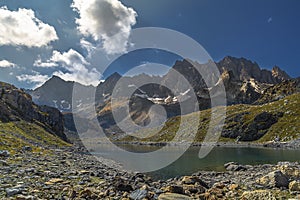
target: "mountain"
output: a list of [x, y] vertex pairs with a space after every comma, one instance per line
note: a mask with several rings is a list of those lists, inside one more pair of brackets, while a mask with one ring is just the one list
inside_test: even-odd
[[[41, 105], [45, 105], [57, 108], [61, 111], [71, 111], [72, 109], [72, 96], [73, 88], [75, 85], [78, 89], [84, 93], [88, 94], [94, 89], [93, 86], [85, 86], [73, 81], [66, 81], [57, 76], [53, 76], [52, 78], [47, 81], [40, 87], [34, 90], [31, 90], [27, 91], [33, 98], [33, 100], [36, 104]], [[77, 105], [78, 105], [83, 102], [73, 102]], [[87, 99], [83, 99], [82, 101], [86, 100]]]
[[[83, 109], [84, 110], [94, 102], [89, 99], [80, 99], [76, 102], [72, 102], [72, 93], [74, 85], [83, 92], [82, 97], [87, 98], [91, 92], [96, 91], [95, 107], [96, 107], [98, 122], [109, 132], [120, 132], [112, 116], [111, 100], [113, 92], [118, 96], [118, 109], [125, 109], [126, 102], [130, 102], [130, 108], [131, 118], [133, 118], [137, 124], [147, 124], [150, 119], [146, 117], [150, 106], [157, 104], [163, 106], [167, 111], [169, 118], [182, 114], [179, 106], [184, 104], [192, 108], [195, 106], [190, 100], [191, 95], [194, 90], [199, 103], [199, 110], [210, 109], [210, 93], [215, 94], [221, 86], [220, 83], [224, 83], [228, 105], [243, 104], [257, 104], [262, 99], [268, 100], [265, 96], [268, 89], [291, 79], [283, 70], [276, 66], [271, 71], [260, 68], [257, 63], [251, 61], [244, 58], [238, 58], [227, 56], [220, 61], [215, 63], [211, 61], [203, 65], [188, 59], [184, 59], [176, 62], [166, 75], [162, 76], [150, 76], [146, 74], [141, 74], [131, 77], [123, 77], [117, 73], [113, 74], [95, 88], [92, 86], [83, 86], [78, 83], [65, 81], [55, 76], [39, 88], [30, 92], [35, 102], [40, 105], [46, 105], [53, 106], [66, 113], [65, 118], [68, 127], [75, 131], [74, 123], [72, 125], [72, 103], [75, 103], [77, 109]], [[198, 72], [199, 68], [211, 76], [205, 78], [212, 83], [207, 84]], [[220, 72], [220, 76], [210, 71], [212, 65], [216, 65]], [[172, 87], [172, 91], [166, 87], [163, 85], [168, 85]], [[133, 105], [143, 105], [141, 108]], [[131, 91], [131, 96], [126, 93]], [[190, 109], [191, 113], [195, 109]]]
[[39, 146], [43, 148], [43, 145], [67, 145], [64, 141], [68, 141], [64, 132], [63, 115], [55, 108], [44, 106], [39, 106], [32, 102], [32, 98], [30, 95], [12, 85], [6, 83], [0, 82], [0, 129], [1, 139], [0, 146], [12, 147], [16, 148], [22, 144], [32, 146]]

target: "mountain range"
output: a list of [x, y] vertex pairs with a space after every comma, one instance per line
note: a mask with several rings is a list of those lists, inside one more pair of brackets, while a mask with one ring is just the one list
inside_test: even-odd
[[[76, 131], [73, 119], [72, 109], [84, 109], [92, 104], [95, 104], [98, 121], [107, 134], [112, 135], [122, 132], [115, 122], [112, 112], [112, 106], [111, 102], [113, 95], [118, 94], [117, 105], [118, 109], [124, 109], [128, 101], [130, 108], [130, 116], [121, 116], [121, 119], [131, 118], [137, 124], [144, 126], [150, 123], [150, 119], [148, 115], [149, 109], [154, 105], [160, 105], [164, 107], [167, 113], [167, 118], [172, 118], [182, 114], [180, 109], [182, 105], [187, 105], [194, 108], [189, 99], [193, 92], [195, 93], [199, 104], [199, 110], [206, 110], [210, 108], [210, 91], [216, 90], [219, 86], [220, 80], [224, 84], [226, 92], [227, 104], [230, 105], [245, 104], [250, 105], [264, 104], [282, 99], [292, 94], [299, 92], [299, 79], [293, 79], [285, 72], [277, 66], [270, 70], [261, 69], [258, 64], [244, 58], [237, 58], [228, 56], [220, 61], [214, 63], [210, 61], [204, 64], [200, 64], [191, 60], [187, 59], [176, 61], [167, 74], [160, 76], [150, 76], [146, 74], [141, 74], [131, 77], [122, 77], [119, 73], [114, 73], [96, 87], [90, 86], [85, 86], [75, 82], [65, 81], [55, 75], [43, 85], [35, 90], [27, 90], [36, 104], [55, 107], [64, 113], [65, 126], [69, 130]], [[198, 73], [197, 69], [201, 68], [209, 71], [212, 63], [219, 69], [220, 75], [212, 73], [209, 78], [215, 84], [208, 87], [205, 82], [203, 77]], [[72, 102], [72, 94], [74, 86], [83, 92], [82, 99], [77, 99], [76, 102]], [[86, 119], [82, 127], [87, 127], [90, 119]], [[95, 100], [89, 98], [92, 92], [95, 92]], [[183, 85], [182, 77], [188, 81], [188, 85]], [[163, 85], [172, 85], [172, 91]], [[127, 92], [129, 90], [133, 93], [128, 96]], [[186, 114], [195, 110], [191, 109]]]

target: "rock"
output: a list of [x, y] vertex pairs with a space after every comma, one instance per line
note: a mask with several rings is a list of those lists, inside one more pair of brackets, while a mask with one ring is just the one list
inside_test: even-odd
[[274, 171], [265, 176], [261, 178], [256, 181], [257, 183], [263, 185], [267, 187], [275, 187], [280, 188], [282, 187], [287, 188], [289, 184], [288, 179], [281, 171]]
[[8, 188], [5, 190], [8, 197], [14, 196], [18, 194], [20, 194], [24, 191], [24, 187], [22, 186], [17, 186], [13, 188]]
[[167, 186], [164, 191], [169, 193], [173, 193], [184, 194], [184, 191], [182, 186], [178, 186], [172, 185], [171, 186]]
[[276, 200], [276, 198], [270, 191], [264, 190], [256, 190], [254, 191], [247, 191], [242, 194], [241, 199], [244, 200]]
[[2, 160], [0, 160], [0, 166], [9, 166], [9, 165], [6, 161]]
[[116, 190], [121, 191], [129, 192], [133, 190], [132, 186], [128, 184], [123, 183], [119, 183], [115, 186]]
[[92, 196], [93, 193], [90, 188], [86, 188], [79, 193], [80, 198], [85, 198], [86, 199]]
[[290, 192], [300, 192], [300, 181], [293, 181], [289, 183], [289, 188]]
[[64, 182], [64, 180], [63, 179], [55, 178], [54, 179], [50, 179], [49, 181], [44, 184], [48, 185], [51, 185]]
[[35, 200], [36, 198], [36, 197], [29, 195], [30, 196], [18, 195], [15, 200]]
[[10, 155], [9, 151], [5, 150], [0, 150], [0, 157], [9, 157]]
[[148, 193], [148, 192], [147, 190], [143, 190], [139, 189], [137, 190], [136, 190], [129, 195], [129, 198], [132, 200], [141, 200], [147, 197]]
[[28, 146], [25, 146], [21, 148], [23, 149], [21, 150], [26, 151], [32, 151], [32, 147]]
[[188, 196], [179, 194], [169, 193], [165, 193], [160, 195], [159, 194], [158, 200], [191, 200], [193, 199]]
[[243, 171], [247, 170], [247, 168], [235, 162], [231, 162], [224, 164], [225, 169], [228, 171]]
[[284, 174], [290, 179], [300, 179], [300, 168], [297, 166], [293, 166], [292, 164], [288, 163], [279, 163], [279, 165], [278, 170], [279, 170]]
[[182, 184], [191, 185], [195, 185], [193, 184], [198, 183], [202, 186], [206, 188], [208, 188], [208, 185], [198, 177], [194, 176], [184, 176], [182, 179]]

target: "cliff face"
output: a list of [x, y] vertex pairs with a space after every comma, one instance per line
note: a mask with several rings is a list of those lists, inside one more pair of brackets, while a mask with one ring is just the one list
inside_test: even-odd
[[32, 97], [28, 94], [21, 90], [11, 85], [6, 83], [0, 82], [0, 121], [5, 122], [17, 121], [24, 120], [30, 122], [35, 123], [42, 127], [49, 132], [60, 137], [61, 139], [66, 140], [67, 139], [64, 133], [63, 117], [61, 113], [56, 109], [51, 107], [45, 106], [38, 106], [32, 102]]

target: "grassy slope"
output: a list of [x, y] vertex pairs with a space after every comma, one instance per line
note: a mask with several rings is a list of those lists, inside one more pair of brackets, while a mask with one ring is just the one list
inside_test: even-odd
[[[281, 137], [282, 141], [287, 141], [298, 138], [300, 137], [300, 93], [299, 93], [289, 96], [284, 99], [274, 102], [263, 105], [235, 105], [227, 107], [227, 117], [224, 129], [230, 129], [238, 124], [232, 118], [242, 113], [247, 113], [242, 116], [242, 123], [243, 127], [251, 123], [257, 115], [265, 111], [267, 112], [274, 113], [282, 112], [284, 113], [283, 117], [279, 119], [277, 123], [272, 125], [264, 136], [255, 142], [260, 142], [260, 143], [272, 140], [277, 136]], [[170, 141], [174, 136], [178, 128], [181, 121], [185, 127], [192, 127], [196, 125], [195, 116], [199, 116], [199, 113], [192, 113], [182, 118], [178, 117], [172, 118], [167, 121], [165, 126], [160, 130], [156, 128], [143, 130], [138, 134], [151, 136], [150, 137], [140, 140], [146, 142], [163, 142]], [[206, 134], [208, 126], [210, 114], [211, 110], [206, 110], [200, 112], [200, 125], [195, 140], [197, 142], [201, 142], [204, 138]], [[187, 128], [187, 131], [182, 131], [179, 141], [174, 141], [179, 142], [186, 139], [186, 134], [189, 134]], [[120, 140], [125, 141], [136, 141], [136, 139], [130, 136], [128, 136]], [[218, 141], [234, 141], [233, 139], [225, 138], [221, 137]], [[288, 103], [286, 105], [285, 103], [287, 99]]]
[[40, 151], [44, 148], [42, 147], [53, 146], [61, 147], [66, 146], [71, 145], [63, 141], [58, 137], [51, 134], [46, 131], [41, 127], [35, 124], [30, 123], [25, 121], [19, 121], [15, 122], [4, 123], [0, 122], [0, 150], [9, 150], [12, 154], [22, 149], [23, 146], [31, 146], [33, 149], [33, 151]]

